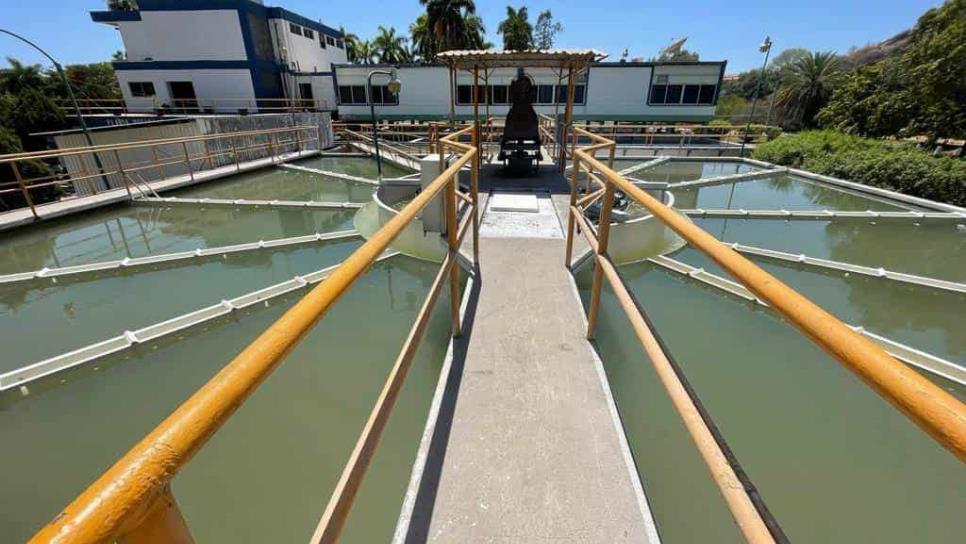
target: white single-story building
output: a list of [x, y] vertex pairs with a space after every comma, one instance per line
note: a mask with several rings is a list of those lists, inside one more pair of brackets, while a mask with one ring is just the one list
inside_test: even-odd
[[[671, 122], [705, 122], [713, 117], [726, 61], [712, 62], [597, 62], [580, 75], [576, 86], [574, 113], [575, 119]], [[384, 88], [388, 78], [379, 75], [373, 77], [373, 94], [377, 116], [381, 119], [438, 119], [448, 117], [450, 100], [449, 71], [445, 65], [423, 64], [404, 64], [395, 66], [402, 89], [397, 96], [390, 95]], [[366, 79], [372, 69], [392, 69], [390, 65], [338, 64], [334, 66], [339, 118], [350, 120], [368, 119], [370, 115]], [[537, 87], [537, 100], [534, 106], [537, 113], [562, 113], [566, 99], [566, 84], [554, 69], [534, 68], [524, 70]], [[491, 115], [505, 115], [509, 109], [507, 87], [517, 73], [514, 68], [491, 69], [486, 83]], [[462, 119], [472, 116], [472, 74], [462, 71], [457, 73], [455, 94], [456, 116]]]
[[139, 0], [135, 10], [93, 11], [91, 15], [93, 21], [112, 25], [118, 29], [124, 44], [126, 60], [113, 63], [128, 112], [151, 112], [163, 108], [175, 112], [189, 113], [206, 112], [269, 111], [298, 99], [299, 105], [318, 110], [334, 111], [337, 106], [334, 88], [332, 65], [347, 62], [343, 33], [279, 7], [267, 7], [255, 0]]

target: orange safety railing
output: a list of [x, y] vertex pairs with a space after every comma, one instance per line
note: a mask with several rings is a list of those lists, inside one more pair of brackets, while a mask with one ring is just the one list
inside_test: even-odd
[[[355, 283], [431, 200], [442, 194], [445, 208], [448, 251], [422, 308], [391, 371], [319, 525], [315, 541], [332, 542], [338, 537], [417, 349], [443, 284], [450, 288], [452, 331], [457, 336], [460, 331], [457, 251], [469, 228], [478, 238], [478, 165], [475, 145], [459, 142], [460, 137], [471, 135], [469, 126], [440, 140], [441, 144], [457, 153], [454, 161], [441, 174], [318, 285], [303, 297], [74, 500], [30, 541], [34, 543], [98, 543], [111, 541], [185, 543], [194, 541], [171, 491], [170, 481], [184, 466]], [[459, 191], [458, 173], [467, 166], [472, 171], [470, 195]], [[459, 202], [464, 202], [462, 221], [458, 221]]]
[[[690, 244], [701, 251], [861, 379], [961, 460], [966, 462], [966, 405], [850, 328], [839, 320], [613, 170], [614, 141], [575, 126], [572, 135], [574, 144], [572, 177], [565, 262], [570, 265], [573, 252], [575, 231], [578, 226], [594, 254], [595, 267], [588, 311], [588, 337], [593, 337], [599, 311], [603, 278], [607, 279], [619, 304], [624, 311], [728, 505], [747, 541], [767, 543], [787, 540], [729, 449], [680, 371], [669, 356], [643, 310], [625, 286], [607, 252], [615, 191], [621, 191], [647, 210]], [[595, 228], [584, 215], [584, 209], [601, 200], [599, 221]], [[587, 174], [585, 195], [579, 195], [580, 172]], [[609, 152], [608, 165], [596, 159], [595, 154], [603, 149]], [[590, 145], [575, 147], [578, 137], [590, 141]]]

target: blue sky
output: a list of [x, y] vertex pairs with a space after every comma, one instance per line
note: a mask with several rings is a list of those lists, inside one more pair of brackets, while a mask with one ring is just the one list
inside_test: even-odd
[[[703, 60], [729, 60], [728, 73], [756, 67], [762, 61], [756, 47], [767, 33], [774, 39], [775, 53], [791, 46], [844, 52], [851, 46], [877, 42], [913, 25], [922, 11], [943, 4], [941, 0], [693, 0], [689, 2], [642, 0], [560, 0], [526, 2], [533, 21], [539, 11], [550, 8], [565, 28], [556, 45], [571, 48], [595, 48], [608, 52], [615, 61], [626, 47], [632, 56], [651, 57], [674, 38], [688, 37], [687, 48], [699, 52]], [[111, 27], [91, 22], [88, 12], [105, 6], [103, 0], [58, 0], [50, 4], [33, 0], [1, 0], [0, 26], [24, 34], [46, 48], [64, 64], [105, 60], [122, 47], [120, 38]], [[379, 24], [405, 30], [422, 10], [418, 0], [267, 0], [265, 4], [281, 6], [334, 27], [341, 25], [364, 38], [373, 36]], [[475, 0], [488, 30], [488, 39], [498, 45], [502, 42], [495, 29], [505, 14], [506, 1]], [[40, 56], [6, 36], [0, 34], [0, 56], [12, 56], [31, 62], [43, 62]]]

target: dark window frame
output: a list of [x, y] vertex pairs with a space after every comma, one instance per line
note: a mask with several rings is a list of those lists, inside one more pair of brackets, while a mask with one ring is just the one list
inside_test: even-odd
[[339, 103], [345, 105], [368, 105], [366, 89], [365, 85], [339, 85]]
[[[717, 94], [718, 84], [702, 84], [700, 87], [699, 96], [697, 104], [700, 105], [715, 105]], [[707, 96], [709, 92], [711, 96]]]
[[153, 82], [149, 81], [133, 81], [128, 83], [128, 87], [132, 97], [144, 98], [157, 96]]
[[684, 84], [681, 99], [681, 105], [697, 105], [699, 100], [701, 84]]
[[289, 25], [289, 29], [291, 33], [299, 35], [302, 35], [302, 30], [300, 26], [294, 23], [290, 22]]
[[314, 32], [312, 29], [306, 28], [303, 27], [302, 31], [302, 35], [307, 38], [312, 39], [314, 40], [315, 36]]

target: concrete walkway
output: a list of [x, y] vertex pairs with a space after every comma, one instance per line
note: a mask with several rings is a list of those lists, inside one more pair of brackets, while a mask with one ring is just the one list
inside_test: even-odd
[[564, 241], [561, 237], [513, 238], [481, 236], [479, 282], [472, 323], [454, 349], [452, 367], [438, 413], [431, 415], [430, 445], [424, 441], [420, 455], [426, 465], [419, 467], [397, 530], [397, 542], [658, 542], [658, 538], [599, 359], [585, 337], [586, 320], [572, 278], [563, 264]]
[[[7, 212], [0, 213], [0, 231], [28, 224], [123, 202], [132, 199], [125, 188], [119, 188], [102, 192], [96, 195], [77, 197], [40, 205], [36, 207], [39, 218], [35, 218], [29, 208], [22, 208]], [[237, 167], [233, 164], [206, 170], [195, 171], [192, 176], [186, 174], [144, 184], [159, 193], [225, 177], [241, 172], [247, 172], [271, 166], [275, 164], [318, 155], [318, 150], [306, 150], [299, 152], [287, 153], [273, 157], [241, 162]], [[132, 185], [131, 189], [133, 197], [141, 195]]]

